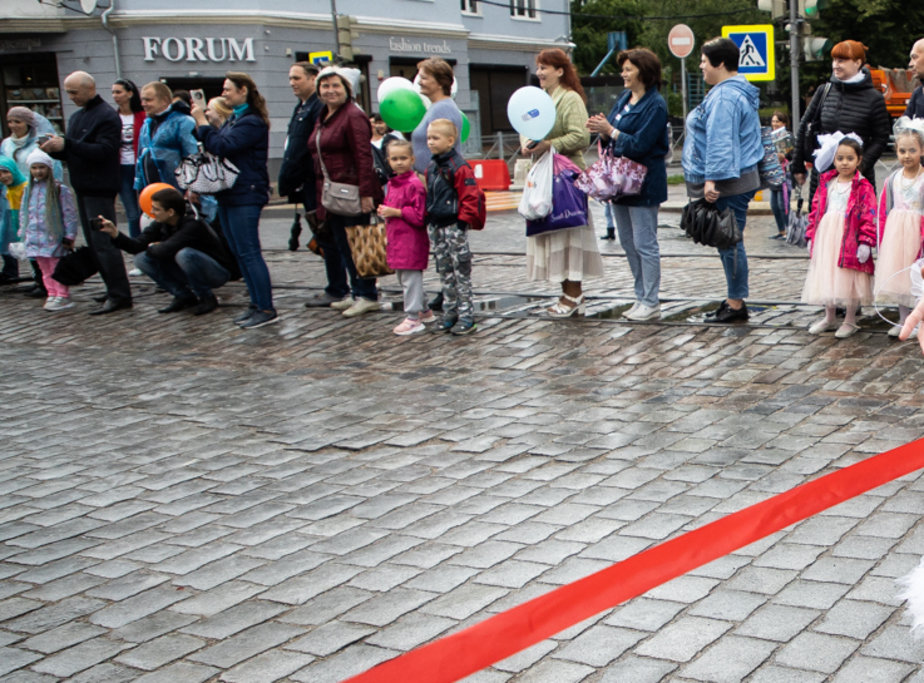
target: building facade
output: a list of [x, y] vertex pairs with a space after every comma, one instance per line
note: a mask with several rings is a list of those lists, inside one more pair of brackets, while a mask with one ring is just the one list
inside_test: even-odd
[[[457, 103], [470, 117], [473, 137], [511, 128], [506, 119], [506, 101], [512, 91], [528, 82], [538, 50], [548, 47], [570, 48], [569, 0], [307, 0], [226, 0], [220, 4], [203, 0], [96, 0], [65, 0], [72, 10], [25, 0], [4, 0], [7, 18], [0, 19], [0, 111], [6, 136], [5, 112], [11, 105], [29, 105], [62, 127], [74, 108], [64, 95], [61, 83], [67, 74], [78, 69], [93, 73], [104, 99], [108, 99], [109, 84], [120, 76], [140, 84], [161, 79], [173, 88], [203, 88], [208, 96], [219, 94], [225, 71], [246, 71], [253, 76], [270, 107], [273, 157], [280, 157], [286, 127], [294, 102], [287, 80], [289, 64], [316, 52], [330, 51], [350, 56], [365, 76], [359, 103], [369, 111], [377, 111], [376, 86], [388, 76], [401, 75], [413, 79], [419, 60], [437, 55], [453, 65], [458, 85]], [[331, 9], [336, 4], [337, 31]]]

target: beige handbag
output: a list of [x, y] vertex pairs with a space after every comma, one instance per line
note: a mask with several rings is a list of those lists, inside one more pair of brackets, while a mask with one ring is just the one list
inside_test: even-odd
[[324, 178], [320, 200], [322, 206], [333, 213], [342, 216], [355, 216], [363, 214], [358, 185], [335, 182], [330, 179], [323, 161], [320, 142], [321, 134], [320, 125], [317, 130], [316, 143], [318, 154], [318, 158]]
[[387, 244], [385, 222], [377, 220], [373, 213], [371, 223], [367, 225], [358, 225], [346, 226], [345, 229], [352, 256], [358, 275], [364, 278], [372, 278], [390, 274], [394, 272], [387, 264], [386, 252]]

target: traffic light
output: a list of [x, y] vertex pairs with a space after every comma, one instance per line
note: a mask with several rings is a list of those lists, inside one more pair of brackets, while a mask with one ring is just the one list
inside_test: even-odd
[[798, 0], [798, 12], [799, 16], [808, 20], [818, 19], [819, 12], [825, 5], [827, 0]]
[[780, 19], [788, 16], [786, 0], [758, 0], [758, 9], [766, 12], [770, 12], [773, 20]]
[[822, 61], [828, 59], [830, 51], [833, 46], [833, 42], [828, 38], [812, 35], [811, 26], [804, 26], [805, 35], [802, 38], [802, 44], [803, 52], [806, 61]]

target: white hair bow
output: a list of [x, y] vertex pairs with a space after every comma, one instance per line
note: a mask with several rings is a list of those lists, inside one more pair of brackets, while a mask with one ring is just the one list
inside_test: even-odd
[[820, 174], [832, 167], [837, 147], [844, 138], [849, 138], [854, 140], [862, 146], [862, 140], [857, 134], [852, 132], [845, 134], [841, 131], [837, 131], [829, 134], [823, 134], [818, 136], [819, 147], [814, 153], [815, 163], [815, 167]]
[[905, 116], [901, 116], [895, 123], [893, 127], [893, 132], [896, 137], [901, 134], [907, 132], [911, 132], [917, 135], [919, 139], [924, 143], [924, 118], [912, 118]]

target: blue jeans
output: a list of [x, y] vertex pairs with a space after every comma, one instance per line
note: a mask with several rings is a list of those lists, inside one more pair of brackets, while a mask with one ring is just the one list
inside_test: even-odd
[[612, 212], [616, 222], [620, 243], [625, 252], [634, 280], [634, 289], [636, 300], [647, 306], [655, 307], [659, 304], [660, 268], [660, 257], [657, 236], [657, 226], [658, 206], [628, 206], [620, 204], [612, 204]]
[[[348, 219], [328, 211], [325, 220], [332, 234], [334, 244], [340, 257], [340, 274], [345, 270], [349, 277], [350, 290], [354, 298], [360, 297], [374, 301], [378, 298], [375, 278], [363, 278], [359, 277], [354, 264], [345, 229]], [[331, 271], [337, 267], [333, 253], [329, 262], [324, 252], [330, 286], [334, 285], [334, 281], [331, 277]]]
[[176, 297], [187, 298], [192, 294], [201, 299], [211, 294], [213, 288], [219, 287], [226, 283], [230, 276], [227, 270], [214, 259], [201, 251], [187, 247], [178, 251], [172, 259], [162, 259], [153, 257], [147, 252], [138, 253], [134, 260], [135, 266], [161, 287]]
[[137, 238], [140, 234], [140, 217], [141, 213], [136, 192], [134, 189], [135, 169], [135, 165], [120, 165], [120, 184], [119, 197], [123, 205], [127, 217], [129, 229], [129, 233], [132, 238]]
[[785, 203], [783, 189], [771, 190], [770, 204], [776, 222], [777, 228], [779, 233], [783, 233], [787, 230], [788, 208]]
[[748, 268], [747, 257], [744, 245], [743, 235], [746, 223], [748, 204], [756, 191], [751, 191], [742, 194], [720, 197], [716, 202], [716, 207], [721, 211], [728, 207], [733, 211], [738, 227], [742, 234], [742, 240], [732, 248], [718, 250], [725, 274], [727, 286], [727, 299], [745, 299], [749, 296], [748, 281]]
[[273, 306], [271, 281], [269, 271], [262, 256], [259, 235], [259, 220], [263, 205], [252, 204], [228, 206], [219, 203], [218, 214], [224, 234], [236, 259], [248, 290], [251, 302], [257, 309], [267, 311], [275, 310]]

